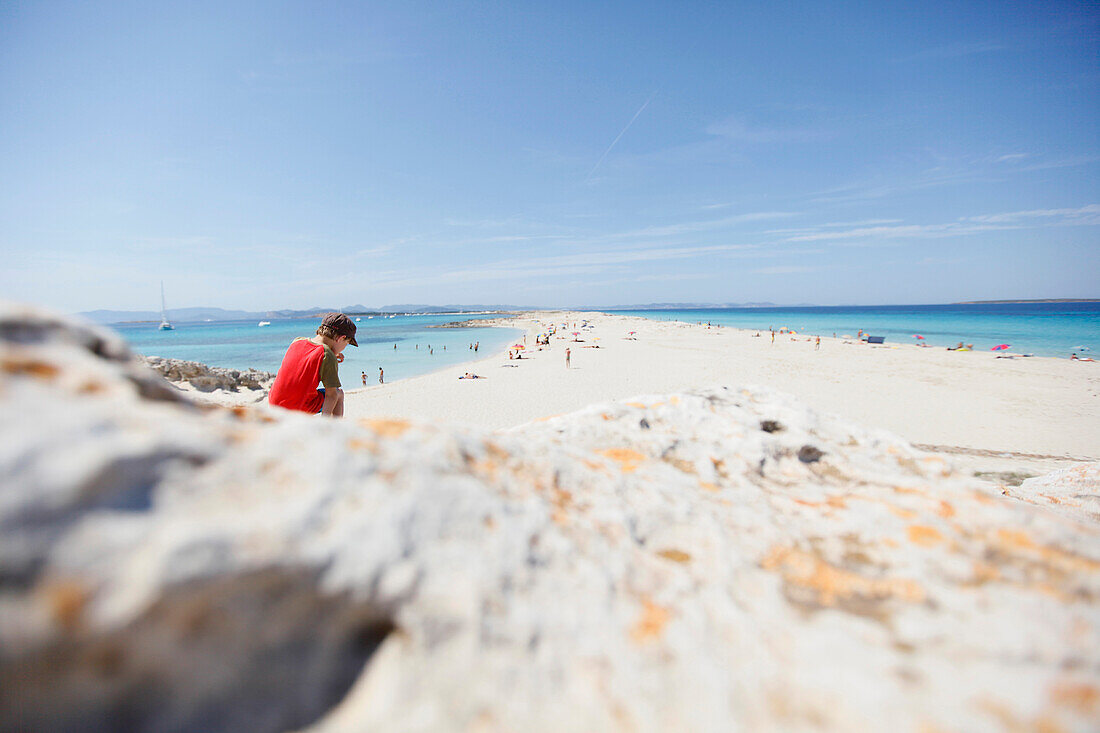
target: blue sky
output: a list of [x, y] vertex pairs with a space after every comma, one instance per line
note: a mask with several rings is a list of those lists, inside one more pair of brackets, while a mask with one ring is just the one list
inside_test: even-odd
[[257, 309], [399, 303], [505, 303], [556, 306], [658, 302], [925, 303], [1004, 298], [1100, 297], [1100, 12], [1089, 3], [575, 3], [571, 2], [393, 3], [113, 3], [5, 2], [0, 11], [0, 297], [75, 310], [156, 308], [163, 279], [171, 305]]

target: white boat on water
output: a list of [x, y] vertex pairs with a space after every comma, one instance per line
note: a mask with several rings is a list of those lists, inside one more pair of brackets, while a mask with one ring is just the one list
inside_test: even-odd
[[271, 325], [271, 321], [260, 321], [258, 324], [259, 327], [263, 327]]
[[174, 330], [173, 326], [170, 322], [167, 315], [165, 301], [163, 281], [161, 282], [162, 300], [162, 320], [159, 326], [159, 330]]

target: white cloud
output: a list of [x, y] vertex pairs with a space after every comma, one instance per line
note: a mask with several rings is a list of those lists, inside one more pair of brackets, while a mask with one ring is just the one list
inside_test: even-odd
[[800, 216], [798, 212], [774, 211], [763, 211], [746, 213], [723, 218], [698, 221], [691, 221], [674, 224], [650, 227], [607, 235], [607, 239], [616, 239], [638, 237], [657, 237], [674, 236], [679, 234], [719, 229], [737, 224]]
[[754, 249], [756, 245], [727, 244], [687, 247], [661, 247], [587, 252], [482, 263], [466, 268], [433, 273], [414, 271], [383, 273], [372, 273], [371, 287], [394, 287], [408, 285], [424, 286], [477, 281], [512, 280], [539, 280], [555, 276], [597, 274], [615, 270], [632, 263], [676, 260], [739, 252]]
[[1029, 227], [1093, 225], [1100, 224], [1100, 205], [1093, 204], [1078, 208], [1042, 209], [965, 217], [953, 222], [932, 224], [859, 227], [837, 231], [811, 231], [788, 237], [786, 241], [821, 241], [877, 238], [882, 239], [929, 238], [941, 238]]
[[968, 220], [973, 221], [995, 223], [1012, 223], [1023, 222], [1029, 219], [1062, 219], [1061, 224], [1074, 225], [1088, 225], [1100, 223], [1100, 204], [1093, 204], [1077, 208], [1039, 209], [968, 217]]

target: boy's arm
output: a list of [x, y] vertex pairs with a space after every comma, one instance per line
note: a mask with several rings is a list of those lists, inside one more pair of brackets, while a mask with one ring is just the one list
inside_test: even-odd
[[339, 388], [333, 389], [326, 388], [325, 392], [325, 396], [321, 411], [324, 416], [332, 416], [339, 397]]
[[329, 348], [325, 346], [325, 355], [321, 365], [319, 377], [325, 389], [325, 396], [322, 408], [322, 415], [332, 416], [339, 400], [341, 384], [338, 375], [338, 366], [337, 355]]

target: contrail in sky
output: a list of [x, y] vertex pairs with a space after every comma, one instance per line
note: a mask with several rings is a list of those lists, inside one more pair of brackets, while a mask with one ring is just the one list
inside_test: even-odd
[[587, 182], [599, 167], [610, 152], [619, 140], [648, 105], [656, 95], [655, 91], [643, 104], [637, 111], [633, 117], [615, 138], [586, 177], [585, 181]]

